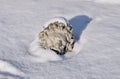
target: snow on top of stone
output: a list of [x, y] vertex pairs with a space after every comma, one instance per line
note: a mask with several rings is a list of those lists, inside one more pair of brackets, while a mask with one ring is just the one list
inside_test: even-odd
[[44, 28], [49, 27], [47, 26], [51, 23], [57, 22], [55, 21], [61, 22], [65, 24], [66, 27], [68, 23], [69, 25], [69, 23], [66, 18], [62, 17], [56, 17], [50, 20], [44, 24]]

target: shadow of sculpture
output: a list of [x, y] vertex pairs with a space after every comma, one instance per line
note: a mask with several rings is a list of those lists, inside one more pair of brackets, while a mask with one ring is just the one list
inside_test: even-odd
[[87, 26], [92, 19], [92, 18], [89, 17], [85, 15], [79, 15], [77, 16], [76, 16], [70, 19], [69, 21], [73, 28], [73, 34], [75, 38], [75, 41], [78, 41], [79, 40], [81, 35], [83, 31], [84, 30], [85, 30]]

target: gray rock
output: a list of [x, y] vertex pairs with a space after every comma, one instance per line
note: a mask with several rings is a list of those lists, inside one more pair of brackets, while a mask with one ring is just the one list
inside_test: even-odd
[[72, 28], [70, 24], [67, 24], [67, 27], [64, 23], [57, 21], [54, 22], [49, 24], [48, 25], [48, 26], [43, 29], [39, 34], [39, 42], [41, 46], [42, 47], [46, 49], [50, 49], [54, 51], [58, 54], [63, 55], [67, 52], [72, 52], [74, 45], [74, 37], [72, 33]]

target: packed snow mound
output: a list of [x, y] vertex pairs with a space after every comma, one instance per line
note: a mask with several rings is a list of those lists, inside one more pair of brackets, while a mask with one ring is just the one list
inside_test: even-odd
[[72, 52], [68, 52], [63, 56], [61, 56], [57, 54], [53, 51], [48, 49], [45, 49], [41, 48], [38, 42], [38, 38], [36, 38], [31, 44], [29, 50], [29, 51], [31, 55], [32, 56], [27, 57], [30, 58], [28, 59], [34, 62], [45, 63], [45, 62], [54, 61], [58, 61], [73, 57], [74, 56], [78, 54], [82, 48], [84, 44], [85, 44], [87, 40], [85, 39], [81, 41], [76, 42], [74, 45], [73, 51]]
[[29, 50], [31, 55], [30, 58], [32, 61], [39, 62], [44, 62], [53, 61], [62, 60], [60, 56], [59, 56], [54, 52], [48, 49], [45, 49], [41, 48], [38, 41], [39, 41], [38, 38], [38, 36], [31, 44]]

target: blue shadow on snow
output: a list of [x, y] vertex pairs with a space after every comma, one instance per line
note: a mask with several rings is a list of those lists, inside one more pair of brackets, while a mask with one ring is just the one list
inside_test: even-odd
[[73, 30], [73, 34], [75, 37], [75, 41], [78, 41], [79, 40], [82, 33], [86, 28], [88, 24], [89, 24], [92, 19], [92, 18], [89, 17], [85, 15], [79, 15], [77, 16], [76, 16], [70, 19], [69, 21], [72, 26]]

